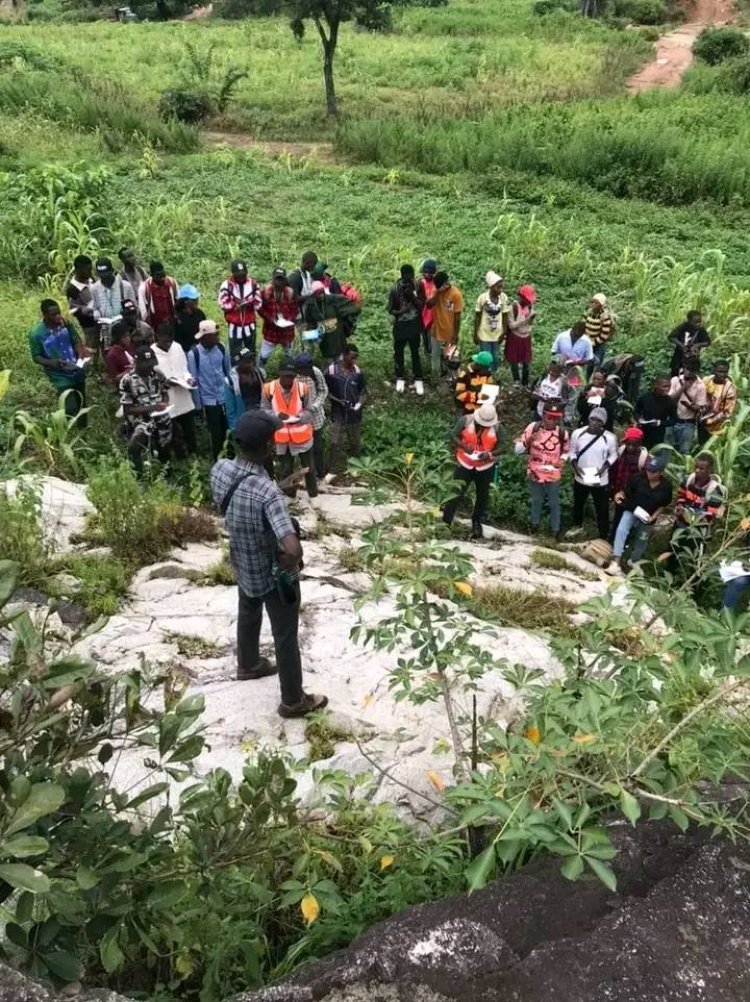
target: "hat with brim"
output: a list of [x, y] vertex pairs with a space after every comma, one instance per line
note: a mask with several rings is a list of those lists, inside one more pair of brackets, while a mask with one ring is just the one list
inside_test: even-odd
[[214, 334], [218, 333], [218, 328], [216, 323], [211, 320], [204, 320], [199, 323], [198, 330], [195, 335], [195, 339], [199, 340], [203, 337], [209, 334]]
[[488, 351], [481, 351], [472, 356], [472, 361], [477, 365], [484, 367], [492, 367], [493, 363], [493, 355]]
[[498, 423], [498, 416], [495, 407], [491, 403], [485, 402], [478, 409], [474, 411], [473, 416], [475, 423], [483, 427], [489, 427]]

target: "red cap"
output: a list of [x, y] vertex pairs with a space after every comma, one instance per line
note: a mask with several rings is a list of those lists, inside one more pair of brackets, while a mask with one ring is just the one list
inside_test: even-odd
[[641, 429], [634, 427], [629, 427], [625, 432], [622, 439], [622, 443], [637, 442], [643, 442], [644, 434]]
[[536, 291], [532, 285], [524, 285], [519, 287], [517, 291], [519, 296], [521, 296], [529, 302], [533, 304], [537, 300], [537, 295]]

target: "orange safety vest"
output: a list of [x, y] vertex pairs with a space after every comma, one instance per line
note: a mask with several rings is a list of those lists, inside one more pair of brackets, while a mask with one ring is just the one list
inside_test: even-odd
[[[304, 402], [299, 383], [295, 378], [289, 401], [285, 397], [279, 381], [275, 379], [269, 388], [270, 397], [274, 413], [285, 413], [292, 417], [299, 416], [304, 409]], [[276, 444], [302, 446], [313, 443], [313, 427], [308, 423], [283, 424], [275, 433], [274, 438]]]
[[483, 452], [493, 452], [499, 439], [495, 428], [478, 426], [472, 421], [461, 431], [460, 438], [461, 444], [456, 451], [456, 461], [465, 469], [486, 470], [495, 465], [496, 460], [479, 460], [473, 457], [472, 453]]

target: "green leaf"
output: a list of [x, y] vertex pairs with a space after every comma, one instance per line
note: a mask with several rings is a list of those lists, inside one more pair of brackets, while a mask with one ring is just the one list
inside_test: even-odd
[[187, 886], [184, 880], [165, 881], [165, 882], [156, 886], [147, 897], [146, 902], [149, 907], [156, 909], [160, 909], [172, 907], [182, 899], [187, 892]]
[[120, 967], [124, 959], [124, 956], [118, 944], [117, 939], [119, 931], [119, 926], [115, 926], [105, 934], [100, 943], [99, 951], [101, 962], [106, 972], [111, 973]]
[[83, 865], [78, 867], [76, 874], [76, 881], [81, 890], [86, 891], [92, 889], [100, 881], [95, 871], [89, 867]]
[[5, 925], [5, 935], [12, 944], [24, 950], [28, 949], [28, 936], [26, 931], [18, 923], [10, 922]]
[[164, 793], [169, 790], [169, 784], [164, 782], [153, 785], [142, 791], [127, 803], [127, 809], [131, 809], [139, 806], [145, 802]]
[[63, 788], [53, 783], [40, 783], [33, 785], [27, 798], [14, 813], [5, 834], [9, 836], [28, 827], [42, 817], [54, 813], [61, 805], [65, 799], [65, 793]]
[[197, 757], [203, 749], [204, 745], [204, 739], [197, 735], [193, 735], [180, 743], [169, 758], [169, 762], [183, 762], [190, 761]]
[[19, 897], [16, 906], [16, 920], [22, 924], [30, 921], [33, 914], [34, 896], [28, 892], [23, 892]]
[[45, 689], [55, 689], [84, 680], [92, 675], [95, 669], [94, 664], [76, 656], [72, 655], [53, 662], [48, 666], [46, 677], [42, 680], [42, 684]]
[[689, 826], [689, 818], [680, 808], [670, 805], [669, 810], [669, 815], [675, 824], [679, 827], [682, 832], [686, 831]]
[[82, 970], [81, 964], [75, 956], [65, 951], [53, 951], [55, 952], [39, 954], [41, 959], [51, 973], [67, 983], [78, 981], [81, 976]]
[[19, 566], [16, 562], [8, 560], [2, 560], [0, 563], [0, 609], [5, 605], [16, 590], [19, 571]]
[[641, 808], [639, 802], [633, 795], [623, 789], [620, 795], [620, 808], [623, 814], [631, 823], [634, 827], [641, 815]]
[[605, 885], [610, 891], [615, 892], [617, 885], [615, 874], [609, 866], [597, 859], [586, 855], [585, 860], [588, 865], [596, 875]]
[[7, 857], [24, 858], [43, 854], [48, 850], [49, 846], [46, 839], [39, 836], [21, 835], [4, 842], [0, 845], [0, 856]]
[[494, 873], [496, 865], [496, 856], [494, 844], [491, 844], [477, 857], [472, 861], [470, 865], [466, 868], [465, 875], [467, 879], [470, 892], [484, 887], [488, 880]]
[[50, 881], [44, 873], [25, 864], [0, 864], [0, 878], [15, 888], [28, 891], [34, 894], [44, 894], [50, 890]]
[[584, 863], [581, 855], [572, 855], [565, 859], [561, 867], [561, 873], [569, 880], [574, 881], [578, 879], [584, 871]]
[[553, 798], [553, 804], [563, 822], [566, 826], [568, 830], [571, 830], [574, 826], [572, 815], [570, 810], [565, 803], [557, 798]]

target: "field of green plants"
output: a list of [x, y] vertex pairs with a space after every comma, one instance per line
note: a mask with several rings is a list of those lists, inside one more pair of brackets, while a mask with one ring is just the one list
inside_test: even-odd
[[[201, 749], [200, 706], [171, 688], [175, 679], [101, 681], [88, 667], [44, 657], [44, 637], [1, 611], [17, 582], [65, 598], [59, 576], [74, 574], [89, 621], [115, 612], [138, 565], [162, 558], [175, 542], [216, 537], [205, 516], [207, 461], [176, 465], [170, 478], [139, 484], [119, 453], [112, 392], [91, 380], [89, 428], [84, 438], [58, 414], [48, 382], [28, 357], [27, 336], [43, 296], [57, 296], [75, 254], [113, 254], [125, 243], [201, 290], [207, 315], [220, 319], [215, 296], [232, 257], [244, 257], [259, 279], [312, 248], [362, 291], [365, 303], [356, 338], [371, 388], [360, 471], [433, 501], [445, 493], [451, 460], [444, 441], [455, 415], [443, 395], [394, 401], [387, 293], [401, 263], [436, 256], [465, 294], [464, 353], [471, 347], [470, 310], [488, 268], [504, 273], [509, 290], [530, 281], [539, 289], [534, 369], [540, 372], [555, 334], [575, 321], [594, 292], [606, 292], [619, 319], [616, 349], [644, 352], [653, 375], [670, 357], [666, 334], [691, 308], [703, 309], [714, 338], [711, 354], [736, 355], [745, 376], [750, 330], [750, 144], [742, 54], [721, 65], [697, 64], [679, 91], [625, 97], [625, 80], [650, 55], [655, 29], [583, 18], [568, 9], [536, 14], [529, 0], [450, 0], [447, 6], [403, 9], [387, 35], [343, 29], [335, 67], [342, 117], [335, 125], [326, 117], [319, 44], [311, 31], [299, 46], [284, 18], [155, 23], [74, 22], [75, 8], [45, 0], [28, 7], [30, 22], [0, 24], [0, 374], [0, 474], [0, 480], [26, 470], [86, 481], [97, 511], [88, 538], [112, 548], [107, 559], [57, 556], [40, 538], [33, 488], [0, 505], [0, 570], [0, 629], [18, 633], [2, 686], [26, 693], [0, 757], [14, 783], [0, 791], [0, 891], [23, 890], [4, 906], [6, 957], [61, 984], [80, 977], [149, 999], [216, 1002], [234, 991], [263, 984], [347, 942], [364, 927], [403, 907], [507, 873], [542, 851], [556, 853], [571, 880], [588, 871], [612, 885], [611, 848], [598, 823], [616, 811], [634, 824], [641, 814], [746, 831], [740, 819], [725, 819], [697, 801], [696, 787], [707, 775], [718, 782], [747, 758], [747, 724], [722, 704], [737, 646], [736, 630], [683, 592], [655, 607], [680, 642], [641, 635], [624, 611], [603, 600], [583, 633], [563, 613], [548, 620], [573, 686], [549, 687], [509, 665], [508, 681], [528, 698], [529, 726], [506, 735], [484, 721], [483, 746], [491, 771], [502, 758], [509, 810], [496, 794], [499, 772], [448, 794], [446, 830], [422, 838], [386, 811], [371, 810], [340, 775], [320, 789], [331, 824], [300, 828], [289, 763], [260, 755], [235, 792], [221, 770], [189, 789], [168, 816], [161, 810], [143, 831], [122, 822], [141, 802], [97, 780], [89, 749], [114, 733], [159, 751], [157, 778], [183, 772]], [[415, 652], [399, 680], [406, 699], [442, 699], [446, 666], [461, 659], [437, 637], [453, 610], [426, 602], [425, 594], [447, 595], [495, 621], [503, 596], [467, 596], [467, 561], [433, 540], [435, 523], [392, 534], [382, 528], [350, 559], [379, 575], [409, 563], [416, 577], [396, 582], [415, 631], [403, 636], [403, 616], [387, 627]], [[213, 96], [231, 71], [244, 72], [225, 106], [205, 124], [227, 142], [159, 114], [163, 91], [196, 82]], [[510, 455], [492, 500], [492, 517], [505, 524], [526, 525], [523, 463]], [[750, 444], [743, 426], [719, 451], [741, 494], [750, 471]], [[64, 718], [51, 751], [35, 739], [72, 685], [77, 716]], [[473, 671], [491, 670], [467, 634], [455, 636]], [[252, 138], [295, 142], [294, 152], [270, 156], [252, 146]], [[412, 685], [427, 647], [433, 652], [430, 693]], [[464, 833], [498, 825], [508, 834], [477, 847]], [[581, 643], [610, 674], [582, 676]], [[151, 713], [148, 684], [163, 687], [167, 710]], [[85, 805], [57, 825], [60, 803]], [[227, 582], [226, 562], [217, 562], [215, 581]], [[674, 732], [669, 762], [658, 753]], [[320, 157], [301, 143], [326, 144]], [[309, 895], [321, 911], [311, 922]]]

